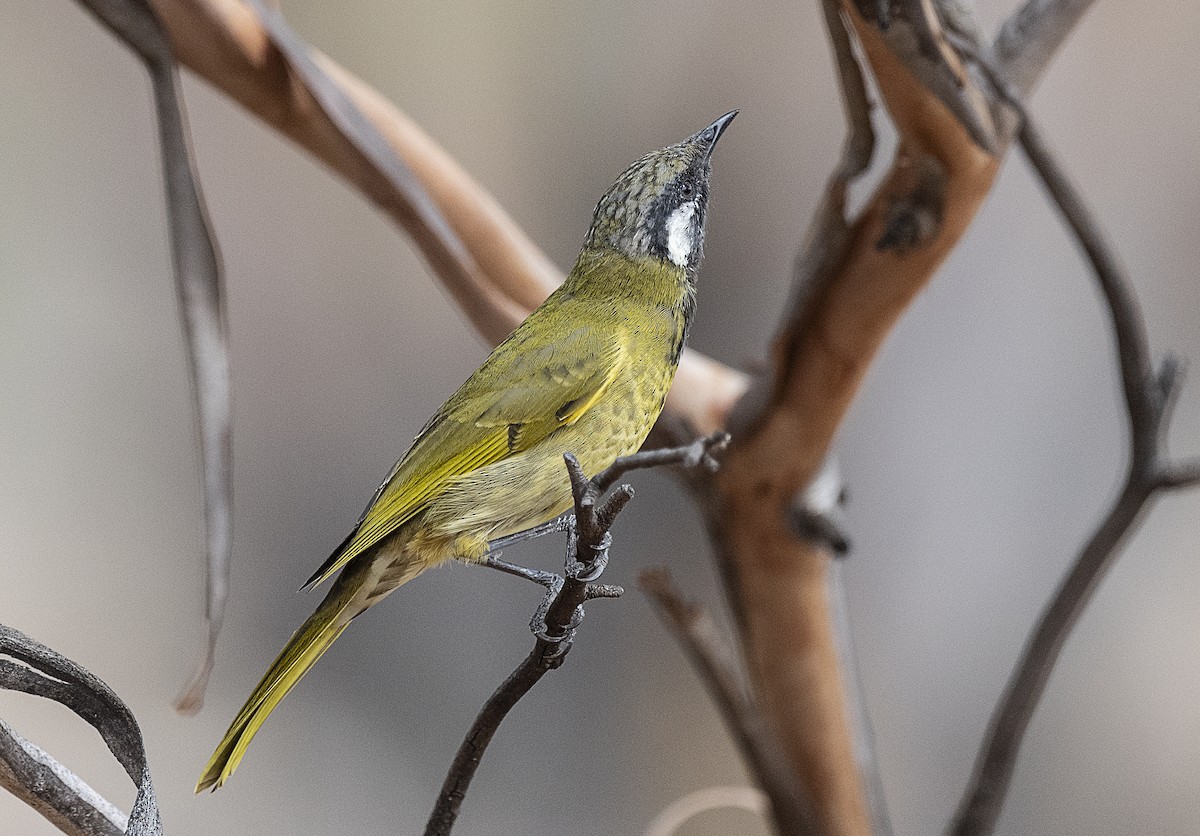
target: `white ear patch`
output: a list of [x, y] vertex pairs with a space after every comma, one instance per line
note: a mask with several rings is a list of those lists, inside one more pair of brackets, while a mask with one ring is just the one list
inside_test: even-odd
[[691, 224], [696, 208], [696, 201], [691, 201], [680, 206], [669, 215], [666, 222], [668, 256], [673, 263], [680, 267], [686, 266], [693, 247], [693, 236], [691, 230]]

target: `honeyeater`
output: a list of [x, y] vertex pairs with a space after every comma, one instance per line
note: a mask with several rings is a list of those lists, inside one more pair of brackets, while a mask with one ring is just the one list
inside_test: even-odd
[[574, 452], [586, 473], [595, 473], [640, 447], [663, 407], [692, 319], [709, 189], [710, 159], [714, 146], [735, 115], [732, 111], [682, 142], [647, 155], [632, 164], [600, 200], [578, 260], [565, 281], [483, 363], [428, 422], [376, 492], [354, 530], [308, 581], [314, 586], [338, 574], [328, 594], [310, 618], [296, 631], [237, 715], [203, 772], [196, 790], [220, 787], [236, 769], [249, 743], [268, 715], [356, 616], [429, 567], [451, 559], [485, 562], [490, 541], [542, 524], [565, 512], [573, 503], [562, 455]]

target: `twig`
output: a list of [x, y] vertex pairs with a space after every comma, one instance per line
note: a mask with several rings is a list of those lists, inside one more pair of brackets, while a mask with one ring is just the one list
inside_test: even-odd
[[645, 451], [617, 459], [605, 470], [592, 478], [601, 493], [607, 490], [626, 474], [634, 470], [674, 465], [690, 468], [702, 467], [709, 472], [715, 471], [719, 465], [713, 454], [723, 452], [731, 441], [729, 433], [719, 431], [682, 446]]
[[1037, 131], [1014, 89], [986, 55], [971, 56], [1021, 119], [1018, 138], [1025, 154], [1078, 241], [1092, 267], [1108, 307], [1114, 333], [1125, 404], [1130, 427], [1128, 467], [1122, 491], [1086, 544], [1040, 617], [992, 717], [969, 784], [949, 830], [959, 836], [990, 833], [994, 829], [1011, 780], [1021, 742], [1068, 636], [1128, 537], [1149, 507], [1147, 503], [1158, 491], [1191, 486], [1200, 482], [1200, 470], [1195, 463], [1171, 465], [1164, 450], [1165, 436], [1181, 377], [1178, 363], [1169, 355], [1154, 373], [1145, 324], [1131, 284], [1107, 238]]
[[1084, 14], [1093, 4], [1095, 0], [1027, 0], [1024, 5], [1004, 21], [992, 45], [996, 66], [1022, 99], [1027, 97], [1053, 57]]
[[718, 809], [740, 809], [760, 815], [767, 814], [767, 798], [759, 789], [748, 787], [732, 787], [716, 786], [698, 790], [673, 802], [659, 813], [644, 832], [643, 836], [676, 836], [680, 828], [692, 818], [706, 811]]
[[[140, 730], [130, 710], [105, 683], [75, 663], [16, 630], [0, 624], [0, 656], [10, 658], [0, 658], [0, 687], [55, 700], [70, 709], [94, 727], [138, 788], [138, 794], [124, 831], [129, 836], [161, 836], [163, 831]], [[97, 817], [112, 820], [94, 793], [89, 794], [85, 784], [66, 770], [59, 772], [44, 761], [38, 763], [35, 750], [20, 746], [19, 738], [9, 738], [23, 751], [23, 755], [10, 748], [1, 758], [9, 767], [0, 771], [0, 784], [7, 786], [10, 779], [20, 783], [13, 791], [28, 803], [31, 795], [39, 800], [34, 806], [62, 829], [61, 822], [76, 823], [82, 820], [91, 827], [65, 831], [88, 836], [108, 833]], [[51, 771], [54, 781], [47, 785], [39, 782]], [[88, 813], [88, 808], [96, 811], [96, 817]]]
[[831, 600], [833, 627], [839, 656], [846, 670], [844, 689], [854, 747], [855, 760], [861, 776], [870, 820], [872, 836], [892, 836], [893, 830], [882, 774], [879, 764], [874, 732], [857, 661], [850, 622], [849, 604], [844, 576], [845, 560], [835, 560], [829, 569], [829, 596]]
[[221, 627], [227, 595], [232, 536], [231, 381], [222, 266], [195, 170], [175, 61], [167, 36], [145, 0], [80, 0], [81, 4], [130, 47], [144, 65], [150, 78], [158, 124], [176, 288], [188, 357], [200, 439], [206, 534], [205, 634], [200, 661], [176, 703], [177, 710], [188, 714], [200, 710]]
[[97, 793], [80, 778], [43, 750], [17, 733], [0, 719], [0, 785], [36, 811], [60, 830], [73, 836], [120, 836], [126, 832], [127, 816]]
[[631, 486], [621, 485], [602, 502], [603, 496], [623, 475], [633, 470], [672, 464], [716, 466], [710, 454], [724, 447], [728, 440], [727, 434], [719, 433], [682, 447], [644, 452], [621, 458], [589, 480], [571, 453], [564, 456], [574, 499], [574, 515], [568, 518], [568, 540], [563, 577], [547, 576], [547, 592], [530, 625], [536, 637], [534, 649], [494, 692], [479, 713], [454, 758], [425, 829], [425, 836], [445, 836], [451, 832], [471, 781], [487, 747], [509, 710], [549, 671], [560, 667], [566, 658], [583, 615], [583, 603], [593, 598], [615, 598], [624, 593], [620, 587], [596, 583], [607, 565], [611, 538], [609, 527], [634, 494]]
[[675, 585], [666, 569], [643, 571], [639, 576], [639, 585], [650, 597], [661, 620], [679, 644], [720, 712], [751, 773], [769, 801], [773, 821], [779, 833], [787, 836], [818, 833], [810, 804], [788, 766], [765, 718], [750, 696], [731, 649], [721, 636], [709, 612], [702, 607], [686, 600]]

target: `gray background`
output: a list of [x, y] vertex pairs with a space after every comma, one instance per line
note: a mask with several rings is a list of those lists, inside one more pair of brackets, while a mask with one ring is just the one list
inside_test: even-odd
[[[358, 621], [265, 726], [235, 780], [219, 794], [194, 798], [190, 788], [215, 742], [270, 659], [318, 600], [294, 591], [348, 529], [375, 485], [426, 417], [487, 352], [399, 234], [355, 192], [202, 84], [184, 79], [201, 174], [227, 266], [235, 393], [236, 529], [232, 594], [208, 704], [199, 719], [178, 718], [169, 708], [200, 640], [202, 521], [193, 421], [173, 291], [148, 82], [132, 57], [72, 3], [7, 0], [0, 24], [0, 617], [92, 669], [127, 699], [141, 721], [170, 834], [416, 833], [455, 747], [482, 700], [530, 647], [531, 588], [463, 566], [431, 572]], [[884, 346], [838, 442], [853, 496], [848, 521], [857, 549], [846, 569], [856, 641], [895, 824], [900, 834], [935, 833], [953, 807], [983, 726], [1032, 618], [1112, 494], [1122, 467], [1123, 422], [1106, 324], [1092, 280], [1020, 160], [1014, 156], [965, 240]], [[734, 106], [743, 111], [719, 149], [694, 346], [734, 365], [761, 363], [801, 233], [837, 154], [843, 129], [817, 3], [655, 4], [328, 3], [290, 0], [284, 7], [300, 32], [398, 102], [489, 188], [561, 266], [572, 262], [597, 197], [634, 156], [682, 137]], [[1002, 833], [1184, 833], [1200, 828], [1200, 580], [1195, 495], [1169, 498], [1156, 507], [1073, 636], [1030, 730]], [[460, 833], [637, 834], [663, 805], [700, 787], [744, 783], [745, 775], [703, 692], [638, 592], [594, 606], [569, 664], [522, 703], [497, 737], [466, 803]], [[1156, 350], [1200, 357], [1196, 218], [1200, 203], [1195, 5], [1162, 1], [1097, 4], [1034, 99], [1034, 110], [1114, 237], [1136, 280]], [[668, 477], [647, 474], [620, 525], [610, 580], [631, 585], [637, 568], [667, 563], [689, 592], [715, 600], [711, 565], [693, 511]], [[62, 708], [4, 693], [0, 713], [127, 808], [134, 793], [97, 738]], [[1170, 443], [1178, 453], [1200, 453], [1200, 380], [1184, 389]], [[685, 834], [763, 833], [751, 814], [708, 813]], [[0, 795], [0, 832], [47, 833], [49, 825]], [[557, 543], [522, 552], [527, 563], [556, 563]], [[1013, 4], [987, 2], [980, 14], [991, 25]]]

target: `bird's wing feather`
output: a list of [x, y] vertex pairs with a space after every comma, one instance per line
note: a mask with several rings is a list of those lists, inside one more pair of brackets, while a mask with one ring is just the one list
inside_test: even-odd
[[514, 333], [435, 415], [374, 496], [355, 530], [305, 585], [319, 585], [349, 561], [374, 546], [409, 521], [456, 478], [531, 447], [557, 429], [575, 422], [600, 398], [627, 361], [627, 352], [619, 335], [585, 325], [549, 346], [527, 348], [523, 328]]

